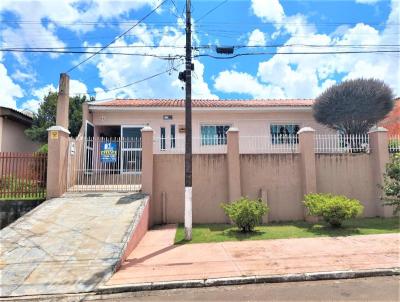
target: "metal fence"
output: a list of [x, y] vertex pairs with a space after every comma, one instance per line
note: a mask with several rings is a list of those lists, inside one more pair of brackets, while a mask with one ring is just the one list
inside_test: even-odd
[[[239, 150], [241, 154], [285, 153], [299, 153], [299, 135], [277, 135], [257, 136], [239, 136]], [[339, 134], [315, 134], [315, 153], [370, 153], [370, 143], [368, 134], [353, 134], [349, 135]], [[192, 150], [193, 154], [225, 154], [227, 151], [227, 138], [226, 137], [205, 138], [193, 137]], [[184, 154], [185, 150], [185, 138], [162, 138], [158, 137], [153, 140], [153, 149], [155, 154]], [[389, 137], [389, 144], [388, 149], [390, 153], [396, 153], [400, 152], [400, 135], [393, 135]]]
[[70, 140], [69, 151], [68, 178], [67, 191], [139, 191], [141, 187], [142, 153], [142, 143], [141, 138], [113, 138], [94, 137], [84, 139]]
[[318, 153], [369, 153], [370, 149], [369, 142], [369, 134], [353, 134], [349, 135], [335, 134], [315, 134], [315, 152]]
[[389, 142], [388, 149], [390, 153], [400, 153], [400, 134], [398, 135], [393, 135], [389, 136]]
[[276, 134], [278, 135], [258, 136], [239, 136], [239, 152], [242, 154], [253, 154], [276, 153], [298, 153], [299, 149], [298, 145], [299, 143], [299, 139], [298, 135], [284, 135]]
[[[192, 140], [192, 154], [225, 154], [227, 151], [227, 140], [226, 136], [224, 137], [209, 137], [205, 138], [193, 137]], [[158, 137], [153, 139], [153, 150], [155, 154], [185, 154], [185, 138], [162, 138]]]
[[44, 199], [46, 195], [47, 158], [47, 153], [28, 153], [6, 152], [0, 152], [0, 199]]

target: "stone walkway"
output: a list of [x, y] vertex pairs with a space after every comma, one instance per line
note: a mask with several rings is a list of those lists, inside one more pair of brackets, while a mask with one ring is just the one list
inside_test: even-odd
[[303, 273], [322, 272], [346, 270], [359, 270], [400, 267], [400, 234], [365, 235], [361, 236], [305, 238], [295, 239], [261, 240], [233, 242], [173, 245], [176, 226], [170, 225], [159, 229], [149, 231], [123, 264], [118, 272], [107, 282], [106, 286], [135, 283], [155, 282], [159, 281], [194, 280], [211, 278]]
[[112, 275], [148, 201], [147, 197], [141, 194], [112, 193], [102, 194], [68, 194], [64, 197], [47, 201], [9, 226], [0, 231], [1, 243], [0, 274], [1, 281], [0, 296], [9, 296], [66, 293], [86, 292], [92, 290]]

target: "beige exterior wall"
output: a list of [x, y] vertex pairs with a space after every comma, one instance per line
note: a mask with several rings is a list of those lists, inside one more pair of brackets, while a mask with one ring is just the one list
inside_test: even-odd
[[338, 154], [316, 154], [316, 162], [317, 182], [318, 192], [330, 193], [334, 194], [343, 195], [360, 200], [364, 206], [364, 216], [369, 217], [375, 216], [379, 214], [379, 208], [381, 208], [381, 201], [375, 199], [375, 187], [378, 185], [373, 182], [373, 170], [371, 167], [371, 154], [348, 154], [344, 155]]
[[268, 220], [273, 221], [298, 220], [303, 219], [303, 208], [300, 202], [302, 199], [302, 189], [300, 173], [300, 154], [258, 154], [256, 155], [240, 155], [241, 173], [242, 195], [254, 199], [261, 197], [261, 189], [265, 190], [267, 195], [267, 203], [270, 210]]
[[[227, 111], [218, 110], [210, 111], [199, 111], [195, 109], [193, 112], [193, 137], [200, 137], [200, 125], [228, 125], [239, 128], [242, 136], [266, 136], [270, 131], [270, 124], [290, 123], [299, 124], [300, 128], [307, 126], [312, 127], [318, 132], [332, 132], [322, 125], [318, 124], [313, 118], [311, 108], [309, 109], [301, 109], [301, 112], [294, 109], [290, 111], [263, 111], [259, 110]], [[126, 110], [124, 111], [93, 111], [93, 122], [95, 126], [100, 125], [123, 125], [142, 126], [149, 125], [154, 131], [154, 137], [160, 137], [160, 127], [166, 127], [167, 138], [169, 135], [169, 128], [171, 124], [177, 125], [177, 138], [183, 138], [185, 133], [179, 133], [178, 129], [179, 125], [184, 125], [184, 113], [182, 110], [178, 111], [173, 111], [167, 108], [162, 111], [149, 110], [143, 111]], [[163, 120], [163, 115], [173, 115], [173, 120]]]
[[[193, 155], [193, 223], [229, 222], [220, 206], [221, 202], [228, 202], [228, 191], [227, 162], [226, 155], [218, 154], [209, 154], [205, 155]], [[184, 155], [154, 155], [153, 193], [152, 204], [152, 212], [154, 219], [154, 223], [161, 223], [163, 214], [162, 211], [162, 200], [163, 192], [165, 192], [166, 210], [165, 215], [168, 223], [183, 222], [184, 212]]]
[[[242, 195], [254, 199], [261, 198], [261, 189], [266, 193], [266, 200], [270, 209], [267, 221], [281, 221], [300, 220], [304, 219], [303, 192], [301, 165], [301, 154], [240, 154], [241, 189]], [[380, 215], [381, 201], [376, 199], [374, 188], [373, 174], [370, 154], [316, 154], [316, 166], [317, 192], [343, 195], [360, 200], [364, 207], [364, 216], [369, 217]], [[228, 192], [227, 155], [221, 154], [207, 155], [203, 154], [193, 156], [193, 223], [228, 223], [229, 221], [220, 206], [222, 202], [228, 202]], [[152, 214], [154, 218], [154, 223], [161, 223], [163, 215], [162, 195], [165, 191], [166, 209], [166, 223], [172, 223], [183, 222], [184, 212], [184, 155], [154, 155], [153, 194]]]
[[0, 152], [35, 152], [39, 148], [41, 144], [34, 142], [27, 137], [24, 132], [28, 127], [24, 125], [9, 119], [0, 118], [1, 119], [0, 124], [0, 137], [1, 141], [0, 146]]

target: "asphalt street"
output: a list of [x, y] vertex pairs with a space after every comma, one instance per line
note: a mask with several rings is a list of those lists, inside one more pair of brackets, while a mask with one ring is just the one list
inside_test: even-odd
[[92, 297], [87, 300], [94, 301], [111, 301], [115, 302], [142, 301], [400, 301], [400, 276], [392, 277], [381, 277], [339, 280], [317, 281], [248, 285], [190, 289], [182, 289], [129, 293], [106, 295], [102, 297]]

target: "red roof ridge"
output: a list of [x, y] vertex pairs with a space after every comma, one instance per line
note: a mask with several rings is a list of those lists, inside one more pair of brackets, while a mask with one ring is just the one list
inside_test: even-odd
[[[308, 107], [312, 105], [314, 101], [313, 99], [193, 99], [193, 107], [204, 107], [208, 108], [219, 107], [225, 108], [229, 107], [233, 108], [254, 107], [277, 107], [281, 106], [283, 107], [287, 106], [294, 107]], [[113, 100], [92, 104], [92, 106], [105, 106], [128, 107], [184, 107], [184, 99], [115, 99]]]

